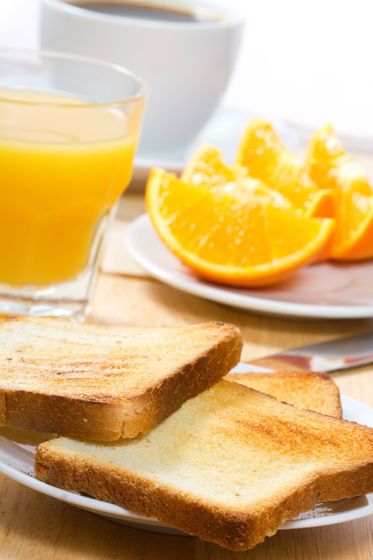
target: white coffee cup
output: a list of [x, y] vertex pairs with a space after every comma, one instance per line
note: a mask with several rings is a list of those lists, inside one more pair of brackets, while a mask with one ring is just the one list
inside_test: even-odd
[[[176, 9], [205, 10], [214, 17], [198, 22], [176, 22], [140, 19], [100, 13], [84, 7], [84, 0], [43, 0], [41, 26], [41, 46], [45, 49], [77, 53], [114, 62], [128, 68], [143, 78], [149, 86], [149, 96], [139, 154], [146, 156], [166, 156], [182, 152], [194, 139], [217, 107], [227, 86], [235, 64], [240, 43], [244, 19], [240, 12], [228, 3], [217, 0], [131, 0], [131, 4], [162, 6]], [[113, 0], [105, 2], [113, 5]]]

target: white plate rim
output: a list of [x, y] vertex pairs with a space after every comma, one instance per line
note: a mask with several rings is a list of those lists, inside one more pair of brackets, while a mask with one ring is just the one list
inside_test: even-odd
[[143, 231], [149, 232], [160, 242], [147, 214], [143, 214], [130, 223], [126, 231], [124, 242], [129, 253], [141, 266], [157, 279], [171, 286], [187, 293], [220, 303], [246, 310], [275, 315], [303, 317], [316, 319], [346, 319], [373, 318], [373, 305], [343, 306], [314, 305], [288, 302], [282, 302], [277, 300], [257, 298], [253, 296], [243, 296], [227, 290], [223, 287], [211, 285], [202, 280], [197, 284], [173, 275], [170, 271], [159, 266], [151, 254], [147, 255], [140, 250], [136, 241], [136, 236], [140, 236]]
[[[155, 530], [159, 532], [186, 535], [183, 532], [161, 523], [154, 519], [146, 517], [113, 504], [88, 497], [66, 490], [61, 489], [35, 479], [32, 475], [24, 473], [14, 467], [9, 466], [0, 459], [0, 473], [24, 486], [73, 506], [86, 510], [112, 520], [116, 520], [146, 530]], [[314, 518], [296, 520], [290, 521], [281, 526], [278, 530], [301, 529], [337, 524], [363, 518], [373, 514], [373, 494], [367, 494], [368, 504], [352, 510]], [[363, 403], [345, 395], [341, 395], [343, 407], [347, 411], [351, 408], [357, 408], [369, 415], [373, 427], [373, 409]], [[243, 367], [248, 371], [248, 364], [239, 364], [237, 369]], [[0, 448], [2, 443], [0, 438]]]

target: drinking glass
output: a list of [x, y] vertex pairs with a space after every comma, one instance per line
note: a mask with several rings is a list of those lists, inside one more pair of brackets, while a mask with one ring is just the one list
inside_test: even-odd
[[18, 52], [2, 51], [0, 57], [0, 313], [40, 315], [85, 318], [105, 232], [116, 202], [130, 182], [134, 156], [139, 136], [144, 105], [145, 87], [142, 80], [124, 68], [104, 62], [79, 56], [50, 52]]

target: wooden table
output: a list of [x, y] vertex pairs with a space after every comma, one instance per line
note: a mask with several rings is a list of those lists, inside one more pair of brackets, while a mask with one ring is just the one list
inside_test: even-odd
[[[0, 497], [0, 560], [233, 560], [239, 558], [245, 560], [373, 560], [373, 517], [344, 524], [314, 529], [282, 531], [247, 553], [236, 554], [193, 538], [169, 536], [127, 528], [39, 494], [1, 476]], [[153, 280], [101, 274], [98, 279], [93, 302], [92, 320], [108, 323], [139, 326], [180, 325], [209, 320], [229, 321], [241, 327], [245, 342], [243, 358], [247, 360], [281, 349], [334, 338], [373, 327], [373, 323], [368, 321], [304, 321], [265, 317], [229, 308], [184, 294]], [[373, 367], [366, 367], [333, 376], [343, 392], [373, 406]], [[127, 194], [120, 209], [119, 216], [126, 219], [131, 218], [143, 210], [142, 196]]]

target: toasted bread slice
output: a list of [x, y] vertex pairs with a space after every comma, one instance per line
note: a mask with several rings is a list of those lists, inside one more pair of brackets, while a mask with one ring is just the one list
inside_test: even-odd
[[356, 496], [373, 490], [373, 429], [294, 407], [236, 383], [221, 381], [208, 390], [187, 402], [174, 414], [144, 437], [111, 445], [97, 445], [61, 438], [48, 441], [38, 446], [35, 459], [36, 476], [45, 482], [67, 489], [84, 493], [158, 519], [163, 522], [231, 549], [244, 550], [252, 547], [274, 533], [282, 523], [311, 508], [318, 502]]
[[180, 407], [183, 402], [209, 387], [227, 373], [239, 360], [242, 343], [238, 329], [231, 325], [220, 323], [209, 323], [179, 328], [119, 328], [71, 324], [56, 319], [0, 319], [0, 425], [52, 433], [96, 441], [113, 441], [123, 437], [132, 437], [147, 432]]
[[339, 389], [329, 374], [300, 370], [298, 371], [280, 371], [272, 373], [258, 373], [228, 374], [225, 379], [241, 384], [267, 394], [279, 400], [295, 406], [302, 409], [307, 409], [338, 418], [342, 418], [342, 410]]

